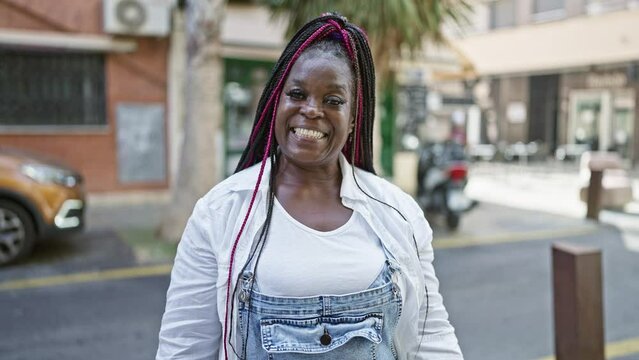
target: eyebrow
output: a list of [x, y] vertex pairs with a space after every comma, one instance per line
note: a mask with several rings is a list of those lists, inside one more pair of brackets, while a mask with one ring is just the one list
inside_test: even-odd
[[[346, 86], [339, 84], [338, 84], [332, 83], [334, 84], [329, 84], [329, 86], [331, 89], [331, 90], [335, 89], [337, 90], [341, 90], [345, 92], [349, 92], [349, 88]], [[305, 85], [305, 81], [301, 79], [291, 79], [291, 83], [294, 85], [303, 86]]]

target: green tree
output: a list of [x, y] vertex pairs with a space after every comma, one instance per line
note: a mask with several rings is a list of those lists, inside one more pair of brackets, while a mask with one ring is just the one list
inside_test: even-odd
[[327, 11], [336, 11], [365, 30], [368, 36], [376, 68], [378, 103], [384, 110], [376, 112], [381, 116], [381, 121], [376, 121], [377, 126], [381, 126], [381, 132], [383, 147], [374, 151], [380, 155], [382, 168], [387, 175], [392, 175], [392, 165], [394, 133], [393, 107], [394, 79], [391, 64], [394, 59], [413, 57], [420, 54], [425, 40], [430, 40], [436, 43], [444, 42], [443, 25], [448, 22], [459, 24], [467, 23], [471, 7], [469, 0], [261, 0], [269, 8], [274, 18], [288, 20], [287, 31], [289, 36], [309, 20]]
[[368, 35], [375, 63], [377, 76], [380, 81], [380, 88], [384, 88], [392, 78], [392, 71], [390, 64], [392, 60], [406, 54], [413, 56], [421, 49], [426, 39], [438, 42], [445, 41], [442, 30], [444, 22], [450, 22], [462, 24], [467, 22], [471, 6], [468, 0], [321, 0], [262, 0], [268, 7], [275, 18], [288, 20], [287, 31], [290, 36], [310, 19], [328, 11], [336, 11], [364, 29]]

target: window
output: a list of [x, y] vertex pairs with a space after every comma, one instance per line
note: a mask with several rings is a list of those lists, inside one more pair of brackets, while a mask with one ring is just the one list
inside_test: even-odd
[[4, 49], [0, 48], [0, 126], [73, 126], [106, 125], [104, 63], [104, 55], [62, 52], [51, 53], [47, 52]]
[[534, 0], [533, 5], [533, 21], [546, 21], [559, 19], [564, 17], [566, 13], [565, 8], [564, 0]]
[[560, 10], [564, 8], [564, 1], [562, 0], [535, 0], [534, 3], [534, 12], [536, 13], [540, 13], [558, 10]]
[[515, 26], [515, 0], [499, 0], [491, 3], [490, 6], [490, 23], [491, 29], [495, 29], [504, 27]]
[[587, 0], [587, 13], [592, 14], [597, 14], [612, 11], [622, 10], [626, 8], [627, 4], [626, 5], [626, 0]]
[[224, 63], [225, 70], [224, 79], [224, 90], [226, 150], [226, 176], [233, 174], [249, 139], [256, 112], [262, 91], [272, 70], [274, 63], [267, 61], [239, 59], [225, 58]]

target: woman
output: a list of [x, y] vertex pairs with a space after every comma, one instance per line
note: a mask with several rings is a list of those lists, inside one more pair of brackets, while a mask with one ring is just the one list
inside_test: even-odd
[[416, 202], [398, 188], [375, 175], [372, 163], [372, 135], [374, 112], [374, 69], [365, 33], [338, 15], [328, 14], [310, 21], [294, 36], [282, 54], [261, 97], [251, 137], [235, 174], [216, 186], [197, 203], [178, 248], [161, 329], [158, 359], [463, 359], [453, 329], [449, 324], [433, 269], [432, 232]]

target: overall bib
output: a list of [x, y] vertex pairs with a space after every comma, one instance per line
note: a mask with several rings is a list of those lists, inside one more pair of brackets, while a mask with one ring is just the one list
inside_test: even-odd
[[261, 294], [254, 279], [252, 271], [243, 272], [240, 280], [237, 339], [235, 350], [241, 358], [253, 360], [291, 360], [295, 359], [324, 360], [332, 359], [357, 360], [369, 359], [384, 360], [397, 360], [397, 356], [393, 341], [393, 335], [401, 313], [402, 301], [400, 291], [392, 280], [396, 268], [387, 259], [382, 270], [370, 286], [364, 291], [343, 295], [300, 297], [275, 297]]

